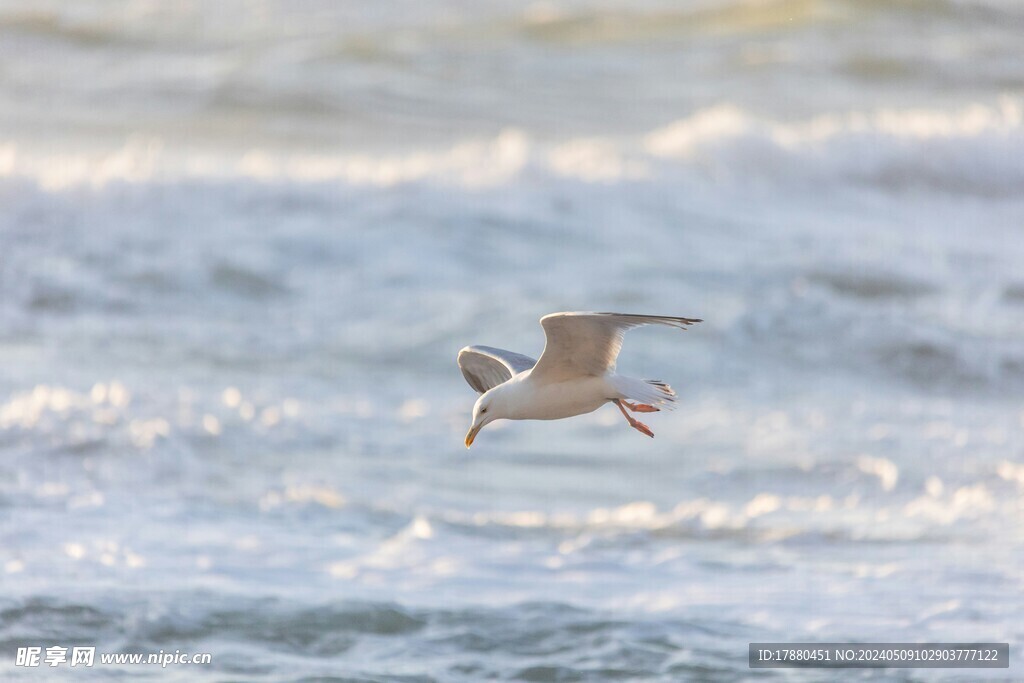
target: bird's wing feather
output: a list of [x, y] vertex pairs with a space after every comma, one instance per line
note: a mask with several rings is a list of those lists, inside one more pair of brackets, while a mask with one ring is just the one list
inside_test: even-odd
[[515, 375], [533, 367], [537, 361], [524, 355], [501, 349], [479, 345], [462, 348], [458, 355], [458, 364], [464, 376], [471, 387], [479, 393], [483, 393], [494, 387], [507, 381]]
[[689, 318], [611, 313], [563, 312], [546, 315], [540, 321], [546, 333], [546, 345], [531, 374], [532, 379], [554, 382], [581, 376], [600, 376], [613, 369], [626, 331], [635, 327], [652, 324], [661, 324], [683, 329], [702, 320]]

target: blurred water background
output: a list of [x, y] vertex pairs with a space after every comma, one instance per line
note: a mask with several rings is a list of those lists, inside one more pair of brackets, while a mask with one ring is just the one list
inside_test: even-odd
[[[287, 681], [836, 680], [823, 672], [749, 671], [748, 641], [1009, 641], [1016, 660], [1011, 671], [891, 671], [886, 680], [1019, 680], [1024, 611], [1024, 9], [1017, 0], [628, 0], [380, 2], [0, 2], [0, 672], [7, 681], [70, 673], [13, 667], [17, 646], [95, 644], [101, 652], [212, 652], [212, 667], [99, 667], [71, 672], [76, 680]], [[454, 365], [458, 348], [476, 342], [539, 355], [541, 314], [569, 308], [704, 317], [689, 333], [649, 328], [629, 334], [619, 370], [669, 381], [682, 396], [679, 411], [651, 416], [654, 441], [630, 430], [613, 407], [571, 421], [491, 425], [468, 454], [462, 444], [475, 397]]]

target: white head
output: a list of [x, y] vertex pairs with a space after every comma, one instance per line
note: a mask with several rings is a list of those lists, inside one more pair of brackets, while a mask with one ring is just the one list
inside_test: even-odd
[[473, 409], [472, 424], [465, 438], [465, 444], [468, 449], [480, 431], [484, 426], [495, 420], [509, 417], [508, 402], [504, 385], [499, 385], [487, 391], [478, 398]]

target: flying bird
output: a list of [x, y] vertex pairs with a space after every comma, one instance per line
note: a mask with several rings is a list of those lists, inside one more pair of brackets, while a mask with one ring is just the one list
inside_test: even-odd
[[469, 448], [483, 427], [498, 419], [526, 419], [553, 420], [589, 413], [608, 403], [615, 403], [631, 427], [650, 437], [655, 436], [649, 427], [632, 417], [627, 411], [642, 413], [658, 412], [661, 406], [672, 409], [677, 394], [661, 380], [644, 380], [615, 374], [616, 361], [626, 330], [646, 325], [659, 324], [683, 329], [702, 320], [692, 318], [592, 312], [560, 312], [544, 316], [540, 321], [546, 336], [546, 344], [539, 360], [506, 350], [480, 345], [464, 347], [458, 354], [458, 364], [469, 385], [481, 394], [474, 405], [471, 426], [465, 438], [465, 446]]

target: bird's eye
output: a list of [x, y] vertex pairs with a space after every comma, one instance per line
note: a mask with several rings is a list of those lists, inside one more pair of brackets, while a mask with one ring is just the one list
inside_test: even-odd
[[487, 412], [487, 408], [481, 408], [481, 413], [485, 413]]

